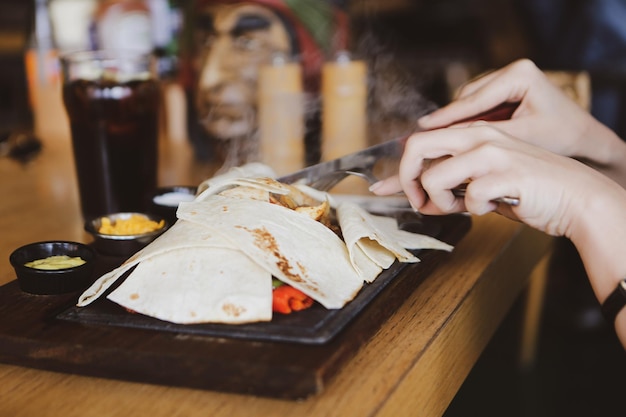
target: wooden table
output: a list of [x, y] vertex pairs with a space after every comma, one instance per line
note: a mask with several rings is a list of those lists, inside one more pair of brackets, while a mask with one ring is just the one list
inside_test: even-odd
[[[44, 371], [0, 364], [0, 415], [21, 416], [193, 416], [395, 416], [414, 415], [437, 416], [443, 413], [515, 299], [525, 287], [528, 276], [550, 245], [549, 237], [496, 215], [491, 214], [474, 218], [472, 228], [455, 249], [446, 263], [435, 270], [391, 317], [374, 337], [366, 343], [321, 394], [303, 401], [288, 401], [233, 394], [118, 381]], [[88, 241], [81, 222], [69, 140], [66, 133], [40, 130], [44, 141], [43, 153], [26, 166], [6, 158], [0, 159], [0, 274], [0, 285], [13, 280], [14, 275], [8, 260], [9, 254], [18, 246], [38, 240], [57, 239]], [[161, 185], [196, 183], [210, 172], [209, 168], [193, 162], [191, 151], [185, 142], [162, 139]]]

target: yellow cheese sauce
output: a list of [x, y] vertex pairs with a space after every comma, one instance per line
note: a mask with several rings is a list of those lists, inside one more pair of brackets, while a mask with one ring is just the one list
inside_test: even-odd
[[84, 264], [85, 262], [82, 258], [78, 257], [72, 257], [65, 255], [58, 255], [32, 261], [25, 264], [25, 266], [36, 269], [49, 270], [55, 270], [75, 267]]
[[147, 233], [164, 228], [164, 221], [157, 222], [143, 216], [137, 215], [133, 215], [126, 219], [121, 218], [112, 221], [112, 220], [106, 217], [102, 218], [101, 222], [101, 226], [98, 231], [103, 234], [116, 235], [134, 235]]

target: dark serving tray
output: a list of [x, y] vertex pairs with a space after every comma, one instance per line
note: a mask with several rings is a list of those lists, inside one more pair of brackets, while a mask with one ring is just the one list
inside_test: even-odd
[[341, 309], [329, 310], [317, 303], [309, 309], [287, 315], [274, 313], [272, 320], [267, 322], [236, 325], [218, 324], [175, 324], [139, 314], [133, 314], [102, 296], [87, 307], [71, 307], [59, 314], [57, 318], [81, 323], [147, 329], [194, 335], [237, 338], [253, 340], [319, 344], [325, 343], [340, 332], [348, 323], [382, 291], [407, 264], [396, 262], [371, 284], [365, 286], [354, 300]]
[[[383, 271], [373, 283], [365, 285], [356, 298], [341, 309], [329, 310], [316, 303], [312, 308], [288, 315], [274, 314], [270, 322], [235, 325], [217, 324], [175, 324], [139, 314], [132, 314], [122, 307], [108, 300], [105, 293], [91, 304], [85, 307], [72, 306], [57, 316], [59, 319], [91, 324], [137, 328], [205, 336], [238, 338], [251, 340], [289, 342], [311, 344], [321, 344], [327, 342], [336, 335], [366, 307], [408, 264], [396, 262], [388, 269]], [[441, 224], [434, 222], [424, 222], [422, 217], [412, 212], [403, 212], [399, 213], [400, 228], [437, 237], [443, 232]], [[123, 282], [126, 276], [122, 276], [107, 292], [107, 295]], [[418, 258], [420, 251], [413, 251]]]
[[[448, 254], [444, 251], [423, 250], [418, 253], [421, 262], [413, 264], [396, 263], [360, 292], [356, 298], [341, 310], [327, 310], [319, 305], [307, 310], [289, 315], [276, 315], [272, 322], [241, 325], [178, 325], [131, 313], [102, 297], [87, 307], [78, 308], [74, 305], [80, 293], [51, 296], [36, 296], [21, 292], [15, 280], [0, 288], [0, 362], [79, 374], [160, 384], [245, 393], [292, 399], [303, 398], [320, 392], [327, 382], [382, 325]], [[404, 229], [431, 235], [455, 246], [471, 227], [470, 217], [462, 215], [426, 217], [405, 213], [398, 218]], [[121, 260], [102, 258], [99, 273], [108, 270]]]

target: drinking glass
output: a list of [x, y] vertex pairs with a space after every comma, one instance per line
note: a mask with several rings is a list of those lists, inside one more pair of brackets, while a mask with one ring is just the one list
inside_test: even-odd
[[158, 162], [158, 137], [160, 90], [154, 56], [127, 51], [100, 50], [75, 52], [61, 57], [63, 83], [62, 92], [64, 105], [69, 119], [82, 214], [85, 220], [116, 212], [145, 212], [149, 207], [149, 199], [156, 187]]

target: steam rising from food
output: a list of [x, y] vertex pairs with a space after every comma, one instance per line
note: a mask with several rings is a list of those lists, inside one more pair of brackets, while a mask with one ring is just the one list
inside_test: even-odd
[[[279, 11], [256, 4], [235, 3], [226, 7], [217, 2], [215, 6], [202, 11], [210, 23], [202, 33], [211, 33], [212, 43], [200, 43], [200, 48], [208, 48], [201, 54], [202, 62], [197, 62], [198, 84], [194, 89], [195, 103], [191, 103], [197, 113], [190, 118], [197, 123], [189, 134], [194, 140], [212, 148], [207, 155], [223, 165], [220, 173], [232, 167], [262, 160], [259, 129], [259, 107], [255, 93], [259, 80], [255, 72], [276, 52], [284, 52], [302, 65], [305, 86], [302, 98], [304, 117], [305, 166], [321, 161], [324, 98], [319, 92], [320, 75], [318, 66], [323, 60], [330, 61], [338, 50], [347, 49], [354, 59], [365, 62], [367, 67], [367, 133], [366, 144], [370, 145], [406, 134], [413, 130], [417, 119], [436, 107], [424, 94], [424, 72], [415, 70], [415, 60], [410, 61], [397, 52], [399, 41], [388, 36], [384, 39], [376, 25], [377, 16], [373, 13], [369, 17], [367, 9], [355, 16], [349, 15], [351, 34], [346, 36], [346, 26], [334, 21], [334, 37], [321, 36], [328, 28], [324, 21], [334, 16], [331, 8], [314, 20], [310, 13], [296, 14], [300, 22], [290, 22]], [[314, 39], [328, 39], [325, 48], [312, 49], [303, 45], [293, 29], [302, 24]], [[254, 12], [267, 25], [239, 31], [229, 30], [231, 22], [236, 28]], [[242, 45], [240, 37], [246, 40], [256, 39], [258, 42], [245, 42], [246, 49], [227, 48], [223, 45]], [[318, 10], [321, 5], [317, 2], [305, 2]], [[296, 2], [293, 6], [298, 11], [303, 4]], [[284, 48], [289, 44], [286, 40], [291, 40], [291, 51]]]
[[370, 126], [373, 130], [370, 134], [370, 143], [376, 143], [409, 133], [416, 127], [416, 120], [423, 115], [436, 109], [437, 105], [423, 94], [425, 82], [428, 78], [426, 73], [409, 72], [407, 65], [400, 60], [393, 52], [393, 48], [389, 45], [385, 45], [374, 33], [370, 32], [361, 36], [359, 44], [355, 48], [358, 54], [363, 55], [368, 64], [368, 117]]

